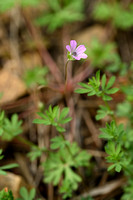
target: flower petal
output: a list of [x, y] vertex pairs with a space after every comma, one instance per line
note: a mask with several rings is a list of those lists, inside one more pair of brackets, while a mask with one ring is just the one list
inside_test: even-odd
[[88, 57], [87, 54], [83, 53], [77, 56], [84, 59], [86, 59]]
[[71, 40], [70, 43], [72, 53], [75, 49], [76, 49], [77, 43], [75, 40]]
[[73, 58], [77, 60], [78, 60], [82, 59], [78, 56], [74, 56], [72, 55]]
[[76, 49], [77, 54], [85, 53], [83, 52], [86, 51], [86, 49], [84, 45], [79, 45]]
[[66, 45], [66, 49], [70, 52], [71, 52], [71, 49], [69, 45]]

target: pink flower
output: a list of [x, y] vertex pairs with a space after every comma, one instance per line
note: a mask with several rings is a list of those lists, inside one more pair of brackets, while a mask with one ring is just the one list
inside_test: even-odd
[[88, 56], [84, 53], [86, 50], [86, 49], [84, 45], [79, 45], [77, 48], [77, 42], [75, 40], [71, 40], [70, 43], [70, 45], [66, 45], [66, 48], [69, 52], [68, 57], [68, 59], [72, 59], [73, 58], [77, 60], [80, 60], [81, 58], [86, 59]]

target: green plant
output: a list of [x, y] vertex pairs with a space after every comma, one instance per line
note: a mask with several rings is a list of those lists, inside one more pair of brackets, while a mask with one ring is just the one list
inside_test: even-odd
[[[106, 83], [106, 75], [104, 74], [101, 79], [100, 81], [100, 69], [98, 72], [97, 70], [96, 77], [92, 77], [92, 79], [89, 79], [89, 80], [88, 84], [83, 83], [79, 83], [79, 85], [83, 88], [79, 88], [74, 91], [77, 93], [81, 93], [79, 94], [87, 93], [88, 97], [89, 96], [97, 95], [95, 96], [100, 97], [105, 101], [109, 101], [112, 100], [112, 97], [108, 95], [116, 93], [119, 89], [117, 88], [111, 88], [115, 81], [115, 77], [113, 75], [109, 80], [107, 84]], [[108, 109], [110, 108], [107, 105]]]
[[52, 125], [56, 127], [57, 131], [62, 132], [66, 131], [64, 130], [66, 129], [61, 126], [62, 125], [69, 122], [69, 120], [70, 122], [72, 118], [71, 117], [67, 117], [69, 111], [69, 107], [68, 109], [67, 107], [62, 109], [62, 110], [61, 112], [59, 106], [54, 106], [56, 107], [52, 108], [51, 104], [48, 109], [48, 110], [45, 111], [45, 114], [41, 113], [38, 113], [38, 115], [43, 119], [36, 119], [32, 122], [35, 123], [47, 125]]
[[124, 8], [124, 7], [120, 2], [116, 2], [116, 0], [114, 3], [101, 1], [102, 2], [97, 3], [94, 9], [93, 15], [95, 19], [102, 21], [107, 21], [111, 20], [112, 23], [116, 28], [125, 29], [125, 30], [133, 26], [133, 5], [131, 2], [130, 5], [129, 4], [128, 8]]
[[[28, 191], [25, 187], [21, 187], [19, 193], [20, 191], [21, 198], [17, 198], [16, 200], [34, 200], [35, 198], [36, 192], [34, 188], [31, 189], [29, 193]], [[37, 200], [39, 200], [38, 198]]]
[[115, 113], [111, 110], [109, 110], [111, 109], [107, 106], [100, 105], [98, 111], [97, 109], [97, 114], [95, 118], [97, 119], [95, 120], [99, 120], [102, 119], [107, 116], [113, 116], [114, 114]]
[[[128, 183], [127, 184], [124, 188], [124, 195], [122, 196], [122, 200], [130, 199], [131, 200], [133, 196], [132, 192], [133, 174], [133, 158], [132, 154], [133, 150], [133, 130], [132, 132], [133, 124], [133, 114], [132, 116], [133, 103], [132, 105], [133, 99], [132, 80], [129, 72], [127, 70], [125, 75], [129, 77], [129, 81], [127, 85], [122, 86], [121, 89], [125, 94], [125, 99], [122, 103], [118, 104], [116, 112], [112, 110], [111, 109], [110, 104], [107, 102], [112, 99], [104, 97], [104, 95], [114, 93], [118, 91], [117, 87], [116, 89], [111, 88], [116, 78], [112, 77], [111, 77], [107, 83], [105, 74], [102, 77], [100, 81], [100, 74], [99, 70], [96, 74], [96, 77], [91, 77], [93, 78], [89, 80], [88, 84], [82, 83], [78, 84], [83, 88], [79, 88], [75, 91], [81, 94], [87, 93], [89, 97], [90, 96], [95, 95], [102, 98], [104, 102], [104, 105], [99, 105], [100, 109], [97, 112], [96, 119], [99, 120], [103, 119], [105, 116], [109, 115], [110, 117], [110, 123], [106, 123], [106, 127], [100, 129], [101, 133], [99, 137], [105, 140], [106, 140], [105, 147], [105, 152], [106, 152], [108, 156], [106, 158], [108, 164], [109, 162], [108, 171], [113, 170], [117, 172], [123, 171], [125, 175], [126, 175], [128, 179]], [[118, 124], [117, 126], [116, 115], [120, 117], [124, 117], [126, 119], [127, 117], [127, 124]], [[132, 71], [132, 63], [130, 66], [130, 70]], [[110, 90], [108, 93], [108, 89]]]
[[106, 71], [113, 72], [117, 72], [117, 71], [121, 74], [119, 75], [123, 75], [127, 72], [128, 68], [127, 64], [122, 62], [121, 59], [116, 50], [116, 44], [111, 42], [106, 43], [104, 44], [101, 42], [96, 38], [94, 38], [91, 42], [90, 46], [87, 53], [93, 67], [95, 67], [103, 69]]
[[44, 12], [44, 10], [42, 16], [37, 19], [36, 20], [36, 24], [40, 25], [41, 26], [46, 26], [48, 27], [48, 31], [52, 32], [58, 28], [61, 27], [67, 23], [75, 22], [76, 21], [80, 21], [84, 19], [84, 16], [82, 12], [83, 10], [83, 5], [84, 5], [82, 0], [65, 0], [61, 1], [57, 0], [48, 0], [46, 1], [48, 8], [48, 10]]
[[64, 193], [63, 199], [64, 198], [73, 196], [72, 195], [72, 191], [77, 189], [78, 185], [78, 183], [82, 180], [80, 176], [77, 174], [75, 170], [79, 167], [81, 166], [85, 166], [87, 167], [89, 165], [88, 160], [90, 159], [90, 155], [85, 151], [81, 150], [76, 143], [73, 143], [71, 144], [67, 141], [60, 137], [56, 137], [56, 141], [54, 137], [52, 140], [51, 149], [57, 149], [59, 150], [55, 153], [51, 152], [48, 157], [46, 161], [43, 163], [44, 171], [44, 180], [46, 183], [50, 183], [51, 181], [56, 187], [60, 181], [62, 177], [63, 179], [62, 184], [60, 188], [60, 193]]
[[0, 199], [3, 200], [14, 200], [14, 198], [12, 194], [12, 191], [10, 190], [8, 191], [6, 187], [5, 189], [1, 190], [0, 193]]
[[93, 78], [89, 80], [88, 84], [82, 83], [78, 84], [83, 87], [76, 90], [77, 94], [78, 93], [84, 94], [82, 93], [89, 93], [86, 95], [90, 96], [95, 95], [98, 97], [101, 97], [105, 103], [105, 106], [100, 106], [100, 110], [98, 110], [98, 114], [96, 115], [96, 119], [98, 120], [103, 118], [107, 115], [111, 116], [113, 120], [110, 124], [107, 123], [105, 128], [101, 128], [100, 131], [101, 129], [102, 134], [100, 134], [100, 138], [104, 138], [108, 141], [106, 145], [105, 144], [105, 149], [106, 153], [110, 156], [106, 157], [108, 163], [114, 163], [108, 167], [109, 171], [113, 169], [114, 167], [117, 172], [120, 172], [123, 167], [124, 171], [128, 166], [131, 160], [129, 158], [128, 160], [128, 155], [126, 151], [125, 152], [123, 147], [124, 145], [123, 138], [126, 134], [123, 126], [121, 123], [118, 127], [115, 121], [114, 113], [111, 109], [108, 103], [108, 101], [112, 100], [112, 97], [108, 96], [109, 94], [113, 94], [117, 92], [119, 88], [111, 88], [114, 83], [116, 77], [112, 76], [106, 84], [106, 75], [104, 74], [100, 81], [100, 71], [96, 72], [96, 77], [91, 77]]
[[105, 64], [114, 62], [114, 59], [116, 55], [115, 48], [116, 50], [116, 46], [115, 43], [107, 43], [103, 45], [103, 43], [98, 40], [99, 39], [95, 38], [91, 41], [90, 48], [88, 50], [88, 56], [91, 61], [93, 66], [104, 67], [105, 65]]
[[124, 193], [121, 199], [122, 200], [128, 200], [126, 199], [131, 200], [133, 199], [133, 180], [129, 178], [129, 180], [127, 184], [124, 188]]
[[28, 88], [33, 88], [39, 84], [44, 85], [48, 84], [47, 83], [46, 79], [45, 77], [48, 72], [48, 69], [45, 67], [40, 68], [42, 67], [33, 67], [35, 68], [26, 70], [23, 76], [23, 79], [25, 83]]
[[9, 141], [13, 139], [13, 138], [21, 133], [22, 133], [22, 127], [21, 129], [22, 120], [18, 120], [18, 116], [17, 114], [13, 114], [11, 117], [11, 120], [10, 120], [5, 116], [4, 111], [1, 111], [0, 116], [0, 136], [1, 136], [3, 140], [5, 140]]
[[[35, 123], [47, 125], [51, 125], [55, 126], [60, 135], [55, 137], [51, 139], [50, 151], [48, 151], [45, 147], [44, 151], [48, 153], [46, 161], [42, 163], [42, 165], [44, 169], [44, 181], [47, 183], [53, 183], [54, 186], [58, 185], [61, 181], [62, 183], [60, 187], [60, 193], [62, 193], [64, 199], [72, 196], [72, 192], [77, 189], [78, 185], [78, 183], [82, 180], [80, 176], [77, 174], [76, 170], [81, 166], [87, 167], [89, 164], [88, 162], [90, 158], [90, 156], [87, 152], [80, 149], [76, 143], [74, 143], [70, 144], [70, 142], [66, 140], [62, 132], [66, 130], [60, 125], [68, 123], [71, 119], [71, 117], [67, 117], [69, 110], [67, 107], [64, 108], [60, 111], [59, 105], [52, 108], [51, 104], [48, 109], [48, 110], [45, 111], [45, 114], [41, 113], [37, 114], [43, 119], [36, 119], [32, 122]], [[33, 151], [33, 156], [30, 152], [29, 155], [32, 159], [36, 158], [41, 155], [43, 151], [39, 149], [35, 149], [35, 154]], [[52, 152], [55, 151], [56, 149], [56, 152]]]
[[31, 146], [31, 151], [27, 154], [31, 161], [32, 161], [38, 158], [39, 157], [41, 157], [42, 153], [46, 152], [47, 150], [47, 148], [46, 147], [40, 148], [37, 146], [33, 146], [32, 148]]
[[42, 0], [27, 0], [29, 1], [25, 0], [4, 0], [6, 1], [1, 1], [0, 4], [0, 12], [5, 12], [15, 7], [15, 6], [19, 6], [17, 5], [24, 7], [30, 6], [34, 6], [38, 5], [41, 1]]
[[[31, 189], [29, 193], [28, 191], [25, 187], [21, 187], [19, 191], [19, 192], [21, 196], [21, 198], [16, 198], [15, 200], [34, 200], [35, 198], [36, 192], [34, 188]], [[14, 199], [13, 195], [11, 190], [8, 190], [8, 188], [6, 188], [0, 191], [0, 199], [3, 200], [14, 200]], [[41, 200], [37, 198], [36, 200]]]

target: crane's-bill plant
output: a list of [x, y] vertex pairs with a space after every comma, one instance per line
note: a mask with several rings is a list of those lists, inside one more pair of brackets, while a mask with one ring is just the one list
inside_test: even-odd
[[[72, 196], [73, 191], [77, 189], [78, 188], [78, 184], [82, 181], [82, 179], [78, 173], [78, 168], [81, 167], [88, 167], [89, 165], [89, 161], [91, 157], [85, 150], [81, 150], [79, 146], [78, 146], [76, 142], [70, 143], [67, 139], [66, 141], [65, 136], [66, 128], [63, 126], [72, 120], [72, 118], [68, 116], [69, 112], [69, 108], [65, 107], [61, 110], [59, 106], [58, 105], [53, 107], [50, 105], [48, 109], [43, 113], [42, 112], [36, 113], [41, 117], [32, 121], [37, 124], [51, 125], [55, 127], [57, 132], [58, 132], [58, 136], [55, 137], [51, 139], [50, 150], [45, 148], [44, 149], [32, 148], [32, 154], [31, 152], [27, 155], [33, 160], [38, 157], [43, 153], [41, 152], [45, 152], [47, 156], [45, 162], [42, 163], [42, 167], [44, 168], [44, 181], [47, 183], [51, 183], [55, 186], [59, 185], [60, 183], [60, 187], [59, 192], [63, 195], [63, 199], [65, 199]], [[65, 80], [65, 85], [67, 81], [67, 65], [68, 61], [73, 60], [78, 60], [87, 58], [87, 55], [84, 53], [86, 49], [84, 45], [81, 45], [77, 46], [77, 42], [75, 40], [71, 40], [69, 45], [65, 46], [68, 51], [68, 59], [66, 64], [65, 73], [66, 71]], [[34, 154], [35, 151], [35, 156]]]
[[[118, 105], [117, 112], [111, 109], [109, 102], [113, 100], [113, 96], [119, 89], [113, 86], [115, 82], [115, 76], [107, 77], [104, 73], [101, 77], [100, 70], [91, 78], [89, 78], [88, 83], [79, 83], [80, 88], [76, 88], [75, 92], [81, 94], [87, 94], [87, 96], [91, 96], [95, 95], [103, 100], [103, 104], [99, 106], [96, 116], [96, 120], [101, 120], [107, 116], [109, 116], [110, 122], [106, 123], [106, 126], [100, 129], [101, 133], [99, 137], [106, 140], [105, 147], [107, 165], [107, 171], [113, 170], [117, 172], [123, 171], [126, 176], [130, 177], [128, 184], [125, 188], [125, 193], [122, 198], [122, 200], [126, 200], [127, 196], [131, 200], [133, 195], [131, 190], [133, 179], [133, 154], [132, 156], [133, 148], [133, 141], [130, 137], [133, 133], [132, 129], [133, 127], [133, 117], [132, 113], [133, 107], [133, 91], [132, 85], [123, 86], [122, 89], [126, 96], [126, 100], [122, 103]], [[33, 120], [33, 123], [51, 126], [55, 127], [56, 136], [50, 140], [50, 147], [45, 147], [41, 148], [36, 145], [31, 145], [31, 151], [27, 154], [32, 161], [40, 157], [45, 153], [45, 160], [41, 164], [44, 171], [44, 183], [51, 183], [55, 186], [59, 186], [59, 192], [62, 196], [63, 199], [70, 198], [75, 190], [77, 190], [79, 184], [83, 180], [79, 174], [79, 167], [89, 167], [90, 156], [87, 151], [81, 149], [76, 142], [71, 142], [66, 139], [66, 134], [68, 127], [67, 123], [69, 123], [72, 119], [69, 115], [69, 108], [65, 107], [61, 109], [58, 105], [54, 106], [50, 105], [47, 110], [37, 113], [39, 117]], [[18, 116], [16, 114], [12, 115], [10, 120], [6, 117], [4, 111], [0, 111], [0, 136], [4, 139], [9, 141], [22, 132], [22, 128], [21, 127], [22, 121], [18, 120]], [[67, 84], [67, 65], [69, 61], [85, 59], [89, 56], [85, 53], [86, 49], [84, 45], [79, 45], [78, 47], [76, 40], [71, 40], [69, 45], [66, 46], [67, 52], [67, 61], [65, 67], [65, 87]], [[40, 84], [44, 81], [43, 77], [47, 72], [46, 70], [42, 71], [36, 70], [32, 72], [28, 72], [25, 79], [28, 87], [33, 87], [34, 84]], [[21, 197], [16, 200], [33, 200], [35, 197], [35, 191], [33, 188], [29, 193], [24, 187], [20, 191]], [[117, 124], [116, 115], [127, 117], [130, 123], [128, 123], [126, 129], [123, 124]], [[0, 173], [5, 174], [4, 170], [15, 166], [12, 165], [9, 165], [0, 167]], [[12, 199], [12, 195], [10, 192], [9, 194]], [[0, 149], [0, 155], [3, 152]], [[4, 157], [1, 155], [0, 160]], [[131, 66], [129, 70], [133, 70]], [[87, 198], [91, 200], [91, 197]]]

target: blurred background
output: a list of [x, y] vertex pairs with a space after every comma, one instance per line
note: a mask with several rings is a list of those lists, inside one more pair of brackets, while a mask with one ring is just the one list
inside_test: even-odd
[[[110, 103], [111, 108], [116, 111], [116, 119], [118, 124], [123, 123], [127, 130], [127, 134], [130, 139], [130, 146], [132, 145], [133, 137], [133, 64], [133, 2], [130, 0], [27, 0], [5, 0], [0, 2], [0, 112], [4, 111], [6, 117], [5, 130], [5, 135], [0, 130], [0, 149], [2, 149], [5, 157], [1, 160], [1, 165], [9, 164], [13, 162], [18, 163], [21, 167], [12, 169], [7, 176], [0, 175], [0, 189], [7, 187], [11, 189], [17, 198], [21, 185], [31, 188], [33, 185], [37, 190], [38, 198], [51, 200], [56, 199], [61, 199], [57, 192], [57, 188], [43, 182], [43, 173], [39, 166], [41, 162], [45, 160], [44, 155], [32, 162], [27, 156], [30, 151], [30, 142], [37, 145], [42, 149], [44, 146], [49, 147], [50, 139], [56, 135], [57, 131], [49, 126], [37, 125], [32, 123], [33, 119], [37, 118], [37, 112], [46, 110], [51, 103], [52, 106], [59, 105], [61, 108], [65, 106], [70, 107], [70, 115], [73, 119], [67, 127], [66, 138], [70, 141], [76, 141], [80, 147], [87, 150], [93, 156], [89, 169], [81, 172], [84, 181], [74, 195], [76, 200], [76, 196], [81, 196], [77, 199], [90, 200], [93, 198], [97, 200], [106, 200], [121, 199], [124, 192], [123, 187], [125, 183], [125, 179], [123, 173], [107, 173], [107, 164], [105, 160], [106, 155], [104, 151], [104, 146], [105, 142], [98, 138], [99, 128], [104, 126], [106, 122], [110, 122], [109, 116], [97, 121], [95, 117], [98, 107], [103, 102], [99, 98], [76, 94], [74, 92], [78, 82], [87, 82], [89, 78], [96, 74], [94, 73], [100, 69], [101, 74], [105, 73], [108, 80], [112, 75], [116, 76], [115, 86], [119, 88], [119, 92], [113, 95], [113, 99]], [[67, 55], [66, 45], [70, 44], [70, 40], [76, 40], [78, 44], [84, 44], [87, 49], [85, 53], [89, 56], [86, 60], [74, 61], [68, 63], [68, 78], [67, 87], [65, 87], [65, 76], [64, 72]], [[133, 199], [133, 194], [129, 197], [123, 197], [123, 200], [129, 200]], [[88, 191], [91, 191], [85, 199], [82, 195]], [[2, 115], [1, 113], [0, 124], [1, 127]], [[21, 138], [16, 138], [21, 133]], [[133, 187], [130, 187], [130, 192], [132, 191]], [[100, 186], [100, 190], [96, 189]], [[109, 185], [111, 180], [112, 185]]]

